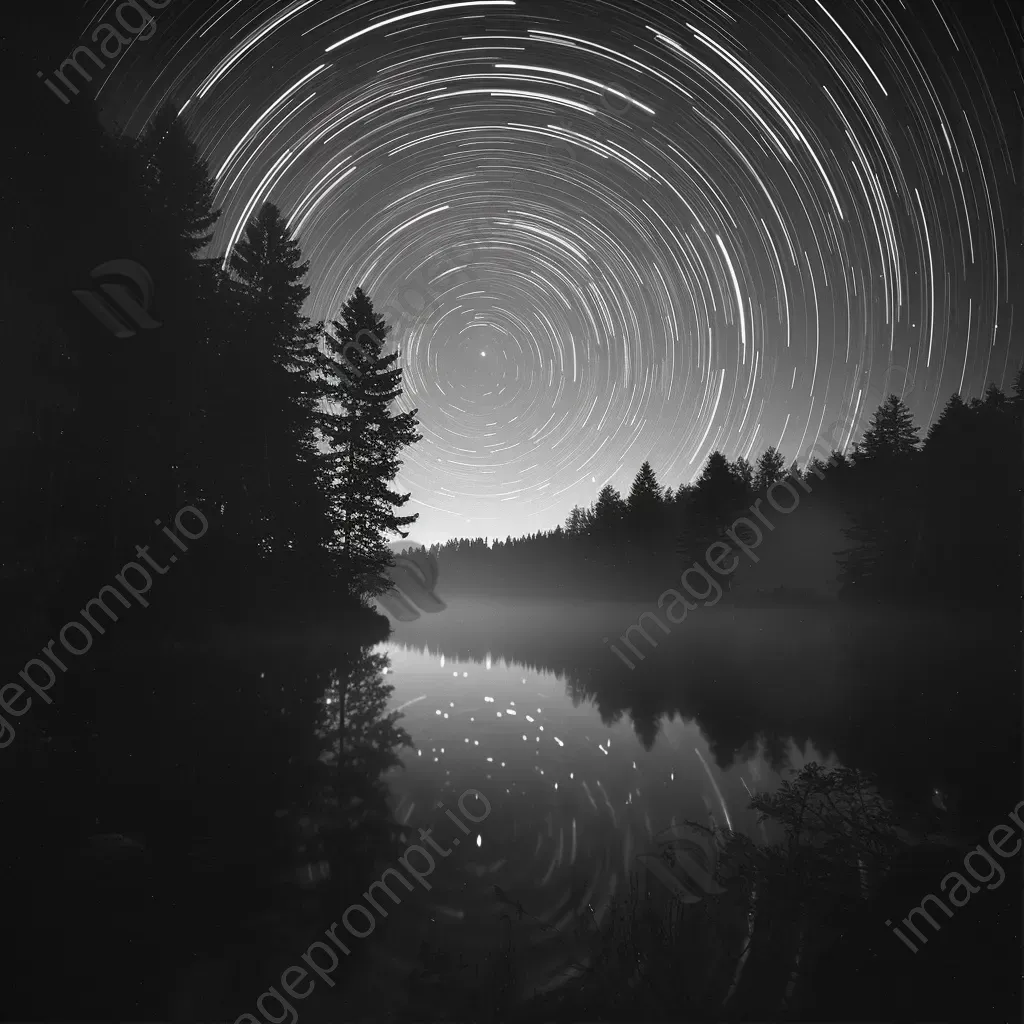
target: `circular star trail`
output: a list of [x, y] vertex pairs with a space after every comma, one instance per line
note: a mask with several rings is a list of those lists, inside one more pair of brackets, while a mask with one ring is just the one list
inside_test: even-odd
[[[424, 440], [409, 450], [398, 485], [412, 493], [418, 533], [431, 540], [463, 535], [502, 536], [551, 528], [608, 481], [625, 490], [643, 459], [650, 459], [663, 485], [691, 481], [712, 449], [753, 459], [770, 444], [803, 461], [814, 442], [848, 448], [886, 393], [899, 393], [926, 427], [952, 393], [978, 397], [990, 382], [1007, 387], [1023, 353], [1012, 323], [1021, 274], [1020, 215], [1021, 31], [1007, 4], [964, 18], [948, 2], [803, 1], [776, 4], [486, 1], [448, 3], [239, 2], [198, 14], [194, 3], [166, 7], [150, 44], [135, 43], [100, 93], [135, 133], [164, 101], [180, 107], [215, 177], [222, 216], [213, 247], [228, 251], [264, 200], [281, 207], [311, 264], [309, 316], [330, 321], [359, 284], [389, 320], [405, 373], [404, 409], [418, 408]], [[149, 86], [119, 96], [118, 77], [130, 69]]]

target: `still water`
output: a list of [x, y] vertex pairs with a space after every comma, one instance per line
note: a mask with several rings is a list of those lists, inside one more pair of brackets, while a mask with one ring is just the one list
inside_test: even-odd
[[[761, 844], [782, 838], [759, 826], [750, 797], [773, 792], [809, 761], [870, 772], [906, 821], [928, 809], [934, 786], [962, 789], [962, 811], [980, 829], [1003, 813], [1018, 774], [1012, 751], [1019, 751], [1019, 695], [1001, 621], [925, 608], [703, 608], [665, 636], [631, 669], [608, 646], [652, 606], [615, 602], [525, 601], [446, 598], [447, 610], [398, 625], [382, 651], [389, 659], [387, 704], [413, 744], [398, 751], [401, 765], [385, 774], [392, 817], [408, 829], [402, 843], [424, 884], [391, 882], [401, 905], [377, 892], [383, 914], [363, 947], [374, 961], [363, 977], [375, 1006], [396, 1003], [418, 1020], [427, 1004], [454, 1020], [545, 992], [569, 993], [573, 977], [601, 964], [601, 950], [618, 949], [635, 893], [667, 904], [670, 884], [658, 870], [659, 839], [684, 839], [694, 857], [674, 895], [712, 918], [728, 897], [711, 898], [717, 845], [689, 825], [729, 827]], [[357, 883], [369, 887], [389, 867], [414, 875], [394, 854]], [[747, 936], [734, 934], [725, 915], [726, 940], [737, 955]], [[992, 750], [989, 758], [962, 757], [964, 750]]]
[[[486, 655], [482, 660], [459, 660], [392, 642], [383, 648], [390, 658], [391, 710], [399, 710], [414, 747], [402, 751], [403, 766], [387, 775], [397, 820], [412, 830], [433, 826], [431, 837], [446, 854], [435, 854], [429, 891], [422, 887], [392, 913], [402, 917], [402, 925], [388, 930], [388, 951], [381, 953], [400, 974], [411, 969], [418, 954], [427, 946], [452, 969], [478, 974], [507, 950], [515, 951], [517, 995], [557, 988], [573, 976], [572, 963], [587, 965], [579, 931], [602, 929], [614, 898], [639, 885], [658, 885], [643, 868], [659, 834], [690, 821], [729, 827], [755, 837], [765, 835], [747, 806], [752, 794], [775, 790], [780, 779], [759, 748], [722, 771], [697, 723], [666, 715], [653, 745], [640, 737], [630, 717], [619, 713], [609, 725], [564, 677]], [[809, 745], [802, 751], [790, 742], [785, 759], [794, 770], [811, 760], [836, 764]], [[463, 800], [474, 823], [459, 811], [459, 797], [470, 789], [482, 795]], [[446, 815], [447, 809], [463, 820], [468, 832]], [[695, 881], [690, 894], [696, 901], [704, 895]]]

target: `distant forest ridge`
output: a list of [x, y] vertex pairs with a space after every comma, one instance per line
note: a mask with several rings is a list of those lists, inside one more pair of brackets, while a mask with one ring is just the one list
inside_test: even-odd
[[[626, 497], [607, 484], [589, 508], [575, 507], [561, 527], [503, 541], [458, 539], [426, 548], [439, 561], [439, 594], [572, 596], [606, 600], [652, 597], [659, 580], [694, 564], [706, 564], [711, 545], [717, 562], [739, 559], [739, 571], [721, 582], [727, 590], [747, 575], [743, 565], [774, 558], [779, 571], [758, 588], [764, 600], [797, 601], [827, 590], [845, 598], [943, 600], [980, 605], [1018, 600], [1020, 569], [1021, 414], [1024, 371], [1017, 371], [1011, 397], [994, 385], [967, 404], [954, 393], [923, 441], [908, 406], [892, 394], [877, 409], [866, 432], [848, 456], [834, 450], [825, 458], [813, 458], [803, 472], [770, 446], [753, 465], [742, 457], [730, 462], [721, 451], [711, 452], [696, 483], [663, 488], [649, 462], [643, 462]], [[809, 547], [825, 553], [808, 572], [787, 573], [785, 564], [803, 560]], [[763, 534], [757, 546], [744, 547], [755, 539], [744, 520]]]

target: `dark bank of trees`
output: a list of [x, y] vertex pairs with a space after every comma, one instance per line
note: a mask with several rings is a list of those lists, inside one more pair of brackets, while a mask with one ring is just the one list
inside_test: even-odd
[[[764, 501], [772, 485], [781, 508], [817, 506], [848, 520], [846, 547], [837, 553], [842, 598], [889, 602], [934, 600], [953, 605], [1011, 605], [1018, 600], [1020, 577], [1020, 495], [1022, 483], [1022, 373], [1018, 372], [1010, 397], [992, 384], [983, 397], [964, 402], [955, 394], [923, 440], [908, 408], [893, 394], [880, 405], [863, 436], [848, 455], [834, 450], [827, 459], [815, 458], [801, 471], [794, 462], [787, 471], [782, 454], [770, 446], [753, 466], [741, 457], [731, 463], [721, 451], [711, 452], [697, 481], [664, 489], [648, 461], [641, 466], [626, 497], [607, 484], [589, 508], [574, 507], [562, 528], [504, 541], [456, 540], [434, 548], [439, 559], [441, 591], [451, 597], [463, 591], [498, 597], [509, 593], [602, 599], [653, 598], [685, 565], [706, 564], [708, 545], [723, 541], [742, 562], [745, 555], [726, 534], [760, 497], [768, 520], [783, 518]], [[731, 559], [719, 549], [717, 554], [727, 565]]]
[[[15, 615], [46, 606], [58, 627], [68, 619], [61, 601], [76, 574], [92, 590], [153, 534], [153, 518], [171, 519], [182, 505], [195, 505], [213, 523], [204, 556], [224, 560], [267, 580], [301, 582], [305, 602], [346, 602], [378, 587], [390, 536], [416, 519], [394, 513], [409, 497], [390, 491], [402, 447], [417, 440], [414, 414], [393, 415], [391, 405], [402, 389], [396, 354], [380, 353], [388, 328], [358, 288], [333, 325], [311, 324], [301, 311], [310, 289], [303, 283], [308, 268], [278, 209], [267, 202], [251, 220], [228, 258], [202, 256], [218, 218], [209, 172], [180, 120], [165, 108], [137, 141], [104, 136], [83, 105], [47, 113], [67, 122], [31, 139], [15, 169], [9, 262], [3, 273], [11, 364], [4, 376], [4, 584]], [[145, 267], [155, 284], [151, 313], [162, 326], [117, 339], [72, 296], [74, 290], [98, 289], [90, 270], [118, 257]], [[340, 358], [344, 335], [376, 331], [378, 351]], [[78, 175], [73, 189], [65, 179], [72, 164]]]
[[[368, 603], [387, 557], [389, 535], [413, 521], [396, 513], [408, 497], [390, 489], [401, 446], [416, 440], [414, 415], [392, 416], [390, 406], [402, 383], [393, 358], [371, 351], [357, 368], [336, 358], [337, 331], [384, 330], [368, 297], [357, 291], [333, 326], [310, 323], [303, 313], [308, 265], [275, 206], [258, 208], [228, 258], [207, 251], [218, 215], [210, 172], [179, 118], [162, 110], [138, 140], [104, 133], [85, 96], [64, 107], [42, 88], [11, 109], [7, 256], [0, 274], [5, 317], [0, 435], [3, 480], [0, 585], [4, 636], [0, 698], [16, 736], [2, 750], [5, 877], [31, 880], [32, 908], [13, 895], [7, 911], [11, 926], [48, 932], [70, 918], [80, 921], [52, 971], [81, 966], [63, 1004], [62, 985], [32, 977], [30, 931], [23, 931], [25, 955], [10, 970], [30, 987], [8, 994], [22, 1015], [168, 1016], [175, 971], [193, 957], [227, 943], [240, 922], [272, 904], [290, 867], [289, 822], [314, 807], [331, 809], [333, 836], [350, 800], [387, 812], [373, 785], [356, 792], [353, 779], [377, 773], [404, 738], [384, 712], [379, 684], [368, 704], [358, 671], [369, 645], [385, 640], [389, 625]], [[154, 281], [149, 311], [160, 326], [117, 338], [72, 295], [75, 289], [100, 292], [91, 270], [116, 258], [135, 261]], [[63, 651], [61, 631], [130, 561], [143, 565], [146, 550], [156, 562], [146, 606], [111, 601], [80, 656]], [[18, 674], [53, 641], [67, 668], [43, 699]], [[209, 527], [181, 553], [161, 534], [185, 505], [199, 510]], [[316, 732], [328, 711], [341, 722], [332, 732], [334, 755], [323, 758]], [[124, 978], [91, 984], [115, 962]], [[329, 842], [339, 872], [344, 841]]]

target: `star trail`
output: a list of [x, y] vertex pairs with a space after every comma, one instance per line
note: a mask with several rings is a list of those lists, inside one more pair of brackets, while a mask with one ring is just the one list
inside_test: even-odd
[[280, 206], [310, 262], [308, 315], [329, 321], [360, 284], [391, 323], [405, 373], [404, 409], [418, 408], [423, 440], [408, 451], [398, 487], [411, 492], [418, 540], [513, 535], [555, 527], [575, 504], [589, 504], [606, 482], [624, 490], [647, 458], [665, 485], [690, 482], [712, 449], [753, 459], [770, 444], [801, 461], [838, 420], [847, 449], [888, 392], [900, 394], [926, 429], [954, 391], [968, 400], [992, 382], [1006, 388], [1024, 353], [1014, 309], [1021, 273], [1020, 210], [1021, 30], [1007, 3], [963, 18], [950, 3], [811, 0], [774, 4], [487, 0], [447, 3], [225, 2], [208, 8], [181, 0], [157, 13], [157, 32], [144, 46], [132, 45], [110, 71], [98, 99], [126, 132], [137, 133], [165, 101], [182, 111], [216, 179], [221, 216], [213, 251], [229, 251], [263, 201]]

